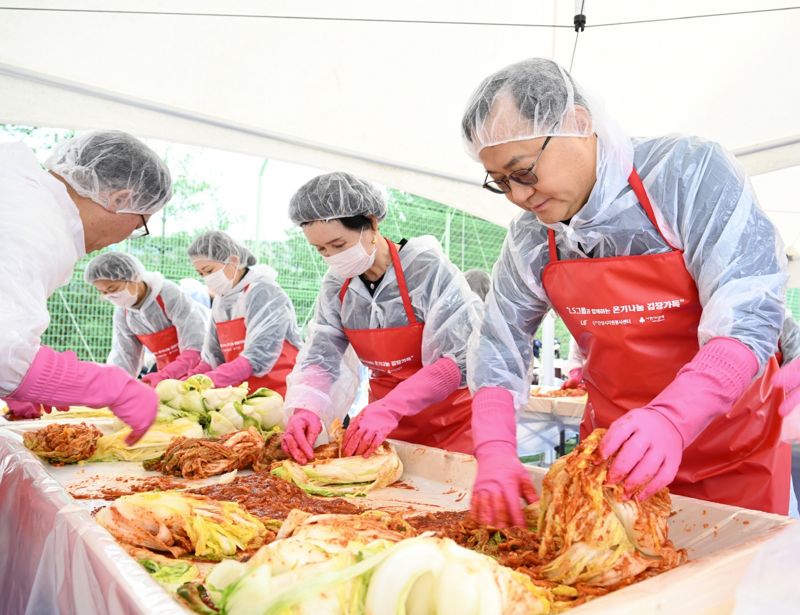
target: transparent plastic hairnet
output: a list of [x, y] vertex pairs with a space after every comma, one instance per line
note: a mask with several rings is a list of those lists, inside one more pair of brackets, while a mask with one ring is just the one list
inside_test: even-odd
[[703, 310], [698, 329], [698, 341], [701, 346], [714, 337], [734, 337], [754, 351], [761, 368], [776, 349], [785, 315], [786, 260], [778, 232], [758, 205], [753, 189], [736, 160], [717, 144], [695, 137], [673, 136], [631, 141], [618, 137], [598, 140], [597, 182], [586, 204], [568, 223], [542, 224], [533, 213], [523, 212], [512, 222], [494, 271], [481, 330], [470, 340], [468, 379], [472, 391], [489, 385], [512, 391], [518, 408], [527, 402], [530, 382], [528, 372], [531, 360], [533, 337], [550, 304], [542, 284], [542, 270], [549, 261], [547, 230], [553, 228], [560, 259], [579, 259], [663, 253], [670, 249], [642, 209], [625, 179], [631, 167], [620, 167], [618, 161], [626, 158], [623, 149], [629, 148], [662, 230], [675, 247], [682, 250], [687, 269], [697, 285]]
[[485, 271], [478, 269], [472, 269], [465, 272], [464, 276], [471, 290], [477, 294], [479, 298], [483, 301], [488, 293], [491, 283], [491, 276]]
[[142, 263], [134, 256], [120, 252], [112, 251], [98, 255], [89, 262], [84, 272], [84, 278], [87, 283], [93, 283], [99, 280], [108, 280], [138, 282], [142, 281], [145, 269]]
[[[462, 120], [462, 137], [467, 150], [475, 160], [483, 148], [507, 142], [532, 139], [548, 136], [589, 136], [594, 132], [592, 106], [586, 95], [563, 68], [551, 60], [540, 58], [531, 58], [508, 66], [487, 77], [471, 96]], [[588, 116], [580, 110], [589, 111]]]
[[239, 268], [251, 267], [257, 263], [256, 257], [249, 249], [226, 233], [221, 231], [209, 231], [197, 237], [188, 248], [187, 252], [192, 260], [199, 259], [210, 260], [226, 264], [233, 255], [239, 258]]
[[318, 176], [304, 184], [291, 198], [289, 206], [289, 214], [292, 221], [298, 225], [318, 220], [329, 220], [360, 215], [366, 216], [373, 215], [380, 221], [384, 219], [387, 213], [387, 204], [386, 199], [380, 190], [370, 183], [344, 172], [337, 172]]
[[[98, 130], [79, 135], [56, 146], [44, 164], [46, 168], [63, 178], [78, 194], [91, 200], [116, 213], [152, 214], [160, 210], [172, 197], [172, 182], [169, 169], [156, 153], [141, 141], [124, 132], [111, 130]], [[132, 190], [132, 197], [114, 210], [115, 205], [109, 201], [110, 193], [121, 190]]]
[[[143, 279], [149, 291], [147, 296], [138, 308], [115, 308], [113, 320], [112, 347], [107, 362], [123, 369], [134, 377], [138, 375], [143, 363], [144, 347], [136, 336], [156, 333], [172, 326], [176, 327], [180, 352], [187, 350], [202, 351], [208, 324], [203, 306], [196, 302], [174, 283], [164, 279], [163, 275], [157, 272], [145, 272]], [[160, 296], [164, 304], [163, 310], [155, 298]]]
[[[357, 378], [345, 374], [351, 390], [343, 392], [340, 382], [349, 342], [343, 329], [368, 329], [400, 327], [408, 324], [394, 268], [390, 268], [372, 298], [360, 279], [354, 278], [342, 302], [339, 297], [344, 280], [330, 270], [324, 277], [308, 339], [287, 382], [286, 408], [302, 408], [317, 413], [327, 426], [335, 418], [342, 419], [350, 408], [339, 400], [353, 400], [358, 382]], [[479, 323], [484, 308], [479, 299], [469, 288], [463, 276], [444, 254], [437, 240], [429, 235], [409, 239], [399, 253], [415, 315], [424, 325], [422, 344], [422, 364], [428, 365], [443, 357], [451, 358], [465, 374], [467, 342], [471, 332]]]
[[277, 284], [272, 274], [273, 270], [265, 265], [254, 265], [231, 291], [214, 299], [211, 310], [212, 318], [205, 341], [202, 360], [216, 368], [225, 362], [216, 332], [215, 323], [245, 318], [246, 336], [242, 355], [252, 364], [254, 375], [263, 376], [270, 372], [280, 355], [285, 340], [299, 349], [302, 344], [301, 335], [297, 325], [294, 307], [286, 292]]

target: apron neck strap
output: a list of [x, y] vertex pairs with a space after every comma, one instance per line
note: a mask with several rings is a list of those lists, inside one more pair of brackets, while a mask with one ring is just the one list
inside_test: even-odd
[[156, 296], [156, 301], [157, 303], [161, 308], [166, 317], [167, 316], [167, 312], [166, 311], [164, 302], [160, 294]]
[[418, 322], [414, 313], [407, 287], [405, 276], [400, 262], [398, 250], [392, 241], [387, 240], [393, 265], [395, 269], [398, 284], [402, 300], [409, 324], [414, 325]]
[[662, 238], [673, 251], [676, 249], [664, 235], [657, 221], [651, 202], [638, 173], [634, 167], [629, 177], [628, 181], [636, 196], [647, 216]]
[[[676, 250], [675, 246], [665, 237], [658, 223], [650, 200], [636, 169], [634, 168], [629, 176], [628, 181], [641, 206], [650, 221], [656, 229], [661, 237], [672, 250]], [[552, 229], [548, 229], [548, 244], [550, 259], [551, 263], [559, 260], [556, 246], [555, 233]]]
[[341, 288], [339, 295], [340, 303], [344, 301], [344, 297], [349, 287], [352, 280], [352, 278], [348, 278], [344, 283]]
[[[411, 303], [403, 270], [400, 262], [398, 250], [393, 242], [387, 239], [387, 241], [393, 266], [396, 274], [398, 285], [406, 314], [409, 324], [413, 325], [418, 323]], [[339, 296], [340, 302], [342, 302], [353, 278], [348, 278], [344, 283], [340, 291]]]
[[552, 262], [558, 261], [558, 255], [556, 247], [555, 234], [553, 230], [548, 228], [547, 234], [548, 236], [548, 244], [550, 260]]

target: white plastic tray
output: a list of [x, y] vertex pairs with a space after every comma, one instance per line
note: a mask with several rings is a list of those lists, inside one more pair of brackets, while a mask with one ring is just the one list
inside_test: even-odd
[[[733, 607], [735, 591], [741, 584], [748, 566], [765, 542], [783, 532], [793, 522], [785, 517], [677, 496], [673, 496], [674, 514], [670, 520], [670, 535], [676, 546], [687, 549], [690, 562], [679, 568], [590, 602], [571, 611], [576, 615], [603, 613], [729, 613]], [[69, 509], [74, 539], [81, 549], [92, 548], [120, 589], [136, 598], [134, 610], [98, 611], [105, 612], [178, 613], [182, 611], [90, 517], [87, 510], [104, 503], [84, 500], [75, 502], [62, 487], [92, 475], [148, 475], [139, 464], [127, 462], [66, 466], [59, 468], [44, 465], [33, 455], [21, 447], [21, 432], [31, 427], [17, 423], [12, 428], [0, 428], [0, 458], [4, 467], [23, 465], [40, 477], [27, 497], [52, 500]], [[398, 510], [407, 509], [425, 510], [466, 509], [469, 504], [469, 493], [476, 471], [476, 462], [471, 456], [447, 452], [419, 445], [394, 442], [404, 466], [401, 485], [373, 491], [365, 498], [372, 505]], [[530, 467], [529, 471], [539, 491], [546, 470]], [[68, 559], [69, 553], [62, 549], [49, 555]], [[0, 580], [14, 572], [0, 567]], [[169, 600], [176, 606], [172, 609], [156, 596]], [[799, 570], [789, 570], [787, 574], [798, 575]], [[0, 490], [0, 501], [6, 495]]]

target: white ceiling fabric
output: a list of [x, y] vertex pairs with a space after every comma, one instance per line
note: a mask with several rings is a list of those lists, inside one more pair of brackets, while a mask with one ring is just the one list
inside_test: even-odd
[[[0, 10], [0, 122], [76, 128], [115, 127], [143, 136], [229, 150], [329, 169], [343, 169], [447, 204], [499, 224], [506, 224], [516, 212], [513, 206], [481, 189], [482, 169], [463, 152], [459, 134], [460, 114], [472, 89], [491, 71], [524, 57], [545, 55], [569, 67], [575, 38], [573, 28], [487, 25], [494, 22], [571, 26], [576, 4], [569, 0], [529, 3], [524, 7], [471, 0], [291, 2], [255, 0], [210, 1], [96, 0], [33, 2], [20, 0], [0, 7], [95, 9], [141, 13]], [[784, 0], [614, 1], [585, 0], [588, 29], [579, 35], [573, 74], [588, 89], [598, 96], [631, 135], [691, 133], [714, 139], [736, 152], [752, 175], [763, 206], [777, 222], [787, 244], [800, 254], [800, 207], [795, 187], [800, 183], [800, 47], [795, 39], [800, 25], [800, 10], [591, 28], [597, 24], [793, 6]], [[162, 15], [142, 11], [245, 14], [250, 17]], [[459, 24], [346, 21], [340, 19], [452, 21]], [[252, 15], [338, 18], [329, 20], [256, 18]]]

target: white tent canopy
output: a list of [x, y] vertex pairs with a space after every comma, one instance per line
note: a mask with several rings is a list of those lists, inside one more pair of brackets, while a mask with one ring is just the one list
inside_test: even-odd
[[[503, 225], [516, 213], [512, 205], [480, 189], [481, 167], [465, 155], [459, 137], [460, 114], [471, 91], [491, 71], [527, 56], [548, 56], [569, 67], [576, 35], [571, 26], [576, 3], [566, 0], [509, 5], [470, 0], [302, 2], [181, 0], [85, 0], [38, 2], [18, 0], [12, 10], [0, 8], [0, 122], [76, 128], [115, 127], [144, 136], [247, 153], [330, 169], [343, 169], [436, 200]], [[790, 3], [777, 0], [584, 1], [588, 27], [578, 38], [573, 75], [602, 99], [632, 136], [677, 132], [700, 134], [735, 150], [753, 175], [764, 206], [775, 217], [787, 243], [800, 253], [800, 212], [794, 190], [800, 181], [800, 89], [797, 34], [800, 9], [610, 26], [600, 24], [791, 7]]]

